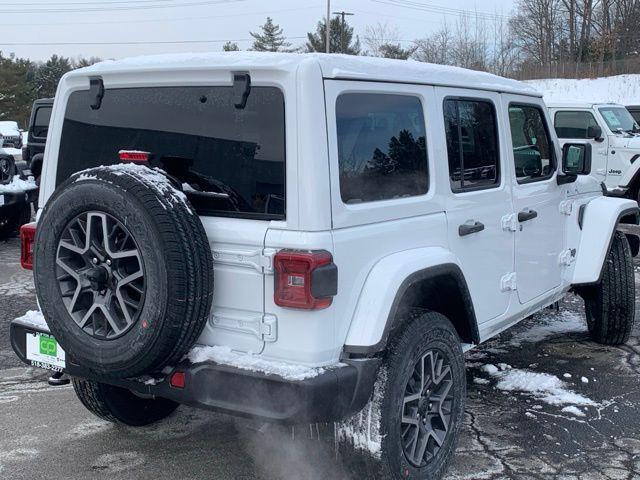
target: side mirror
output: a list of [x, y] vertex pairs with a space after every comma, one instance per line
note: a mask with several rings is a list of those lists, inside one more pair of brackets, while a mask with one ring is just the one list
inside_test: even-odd
[[587, 132], [587, 138], [593, 139], [597, 141], [602, 141], [602, 128], [597, 125], [593, 125], [588, 127]]
[[568, 143], [563, 146], [562, 165], [562, 170], [565, 174], [572, 175], [588, 175], [591, 170], [591, 166], [592, 148], [590, 143]]

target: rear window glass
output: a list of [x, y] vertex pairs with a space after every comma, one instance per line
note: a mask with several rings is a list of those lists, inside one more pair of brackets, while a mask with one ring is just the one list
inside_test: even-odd
[[34, 137], [45, 138], [47, 137], [49, 124], [52, 111], [52, 107], [48, 106], [46, 107], [41, 107], [37, 108], [32, 128], [32, 132]]
[[198, 214], [263, 219], [283, 219], [285, 215], [285, 137], [284, 96], [278, 88], [253, 86], [244, 109], [236, 109], [233, 87], [170, 87], [107, 89], [99, 109], [92, 110], [88, 91], [74, 92], [69, 99], [64, 120], [57, 175], [58, 184], [77, 171], [95, 166], [119, 163], [119, 150], [134, 150], [151, 152], [150, 166], [161, 168], [178, 180]]
[[336, 105], [339, 173], [341, 199], [346, 203], [360, 203], [420, 195], [427, 192], [428, 184], [425, 127], [422, 105], [419, 98], [405, 95], [358, 93], [339, 95]]

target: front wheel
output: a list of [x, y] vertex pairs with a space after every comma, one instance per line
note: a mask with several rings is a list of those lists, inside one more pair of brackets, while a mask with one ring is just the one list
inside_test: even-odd
[[72, 382], [76, 395], [85, 407], [93, 414], [104, 420], [129, 426], [138, 427], [148, 425], [168, 417], [179, 405], [175, 402], [161, 398], [142, 398], [123, 388], [88, 380], [73, 378]]
[[385, 472], [385, 478], [402, 479], [408, 478], [433, 480], [443, 477], [455, 451], [459, 430], [462, 423], [466, 396], [466, 383], [464, 361], [460, 340], [454, 327], [447, 318], [436, 312], [421, 311], [412, 313], [413, 318], [406, 328], [393, 340], [382, 368], [385, 385], [382, 391], [380, 410], [381, 454], [382, 467]]
[[635, 321], [635, 277], [630, 249], [627, 239], [624, 234], [616, 231], [609, 251], [604, 263], [601, 280], [597, 285], [587, 288], [581, 292], [585, 302], [585, 310], [588, 328], [592, 337], [596, 342], [608, 345], [619, 345], [624, 343], [628, 340]]

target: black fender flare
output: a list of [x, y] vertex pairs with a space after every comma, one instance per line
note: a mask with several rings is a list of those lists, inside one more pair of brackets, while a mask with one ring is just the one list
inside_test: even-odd
[[462, 307], [465, 313], [466, 322], [465, 326], [468, 330], [471, 341], [476, 344], [481, 343], [475, 311], [466, 280], [459, 266], [451, 262], [430, 267], [414, 272], [405, 279], [398, 289], [388, 315], [381, 340], [374, 345], [367, 346], [353, 345], [345, 345], [343, 350], [346, 354], [365, 355], [371, 355], [385, 350], [393, 332], [405, 322], [398, 314], [405, 295], [410, 288], [418, 283], [426, 280], [444, 277], [452, 279], [459, 290], [462, 298]]

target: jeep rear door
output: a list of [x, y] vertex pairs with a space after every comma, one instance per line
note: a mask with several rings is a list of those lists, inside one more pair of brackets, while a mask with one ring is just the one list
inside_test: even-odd
[[510, 302], [514, 247], [512, 233], [503, 227], [513, 213], [510, 184], [503, 170], [504, 159], [507, 154], [499, 137], [505, 126], [500, 122], [498, 113], [501, 107], [499, 94], [491, 92], [437, 87], [436, 94], [444, 125], [446, 144], [439, 167], [448, 170], [447, 200], [446, 210], [450, 248], [459, 259], [471, 294], [478, 321], [483, 323], [501, 315], [506, 311]]

